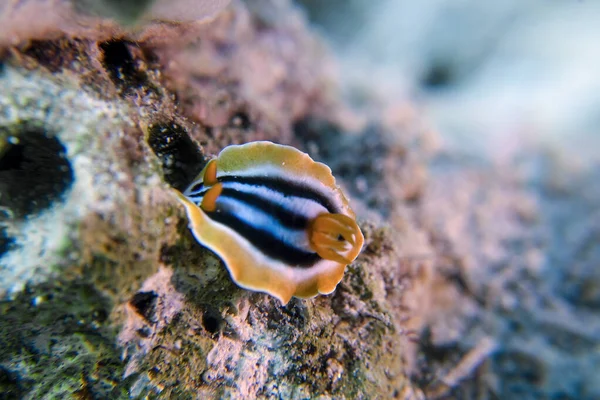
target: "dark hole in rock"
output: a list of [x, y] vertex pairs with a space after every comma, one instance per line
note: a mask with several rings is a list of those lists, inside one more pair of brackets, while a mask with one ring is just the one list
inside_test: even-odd
[[19, 130], [18, 135], [10, 137], [0, 148], [0, 206], [10, 210], [15, 217], [22, 217], [33, 214], [47, 208], [55, 201], [61, 198], [68, 188], [72, 185], [74, 178], [72, 167], [66, 156], [65, 148], [57, 137], [47, 135], [42, 129], [23, 126]]
[[152, 379], [156, 379], [158, 376], [159, 373], [160, 375], [161, 369], [157, 366], [153, 366], [148, 372], [148, 376]]
[[24, 54], [35, 59], [38, 62], [52, 72], [57, 72], [67, 66], [72, 64], [83, 50], [77, 48], [81, 46], [81, 42], [64, 39], [56, 40], [31, 40], [23, 51]]
[[172, 122], [165, 123], [157, 123], [148, 127], [148, 143], [158, 158], [162, 161], [163, 171], [165, 181], [173, 187], [180, 191], [184, 191], [187, 187], [198, 174], [205, 164], [205, 159], [199, 147], [191, 138], [183, 127], [176, 123]]
[[108, 317], [108, 313], [107, 310], [100, 308], [102, 309], [97, 309], [92, 312], [92, 319], [96, 322], [101, 324], [101, 323], [105, 322]]
[[222, 317], [217, 311], [212, 309], [207, 309], [204, 313], [202, 317], [202, 324], [206, 331], [212, 335], [213, 335], [220, 331], [224, 322]]
[[155, 322], [155, 312], [156, 302], [158, 295], [154, 292], [138, 292], [130, 299], [129, 303], [139, 315], [143, 317], [146, 321], [151, 322]]
[[167, 264], [172, 264], [175, 255], [177, 250], [177, 246], [171, 246], [164, 244], [163, 244], [160, 251], [159, 256], [160, 263], [161, 262]]
[[249, 117], [246, 113], [242, 112], [238, 112], [230, 118], [229, 125], [232, 127], [241, 129], [246, 130], [250, 129], [252, 125]]
[[7, 170], [15, 170], [22, 169], [22, 164], [24, 161], [24, 156], [25, 146], [21, 144], [17, 143], [13, 144], [9, 143], [8, 146], [0, 160], [0, 171]]
[[9, 236], [8, 235], [5, 227], [0, 227], [0, 257], [5, 253], [9, 251], [14, 248], [15, 243], [15, 239]]
[[25, 393], [18, 375], [12, 372], [5, 368], [0, 366], [0, 399], [16, 399], [21, 398]]
[[125, 40], [111, 40], [98, 44], [103, 55], [102, 63], [114, 84], [122, 88], [125, 92], [129, 88], [139, 88], [146, 84], [148, 79], [147, 74], [139, 69], [137, 61], [134, 58], [130, 49], [134, 44]]
[[148, 327], [144, 326], [136, 331], [139, 336], [145, 338], [149, 337], [152, 333], [152, 332]]
[[307, 355], [312, 355], [316, 354], [317, 350], [317, 348], [314, 344], [310, 343], [308, 343], [306, 349], [304, 350], [304, 354]]
[[94, 399], [94, 397], [91, 392], [90, 389], [89, 385], [86, 378], [84, 378], [86, 377], [82, 378], [82, 384], [81, 388], [76, 390], [72, 393], [73, 399], [78, 400], [89, 400]]
[[455, 75], [453, 70], [451, 66], [446, 63], [442, 62], [434, 62], [431, 66], [425, 73], [421, 80], [422, 86], [427, 89], [439, 89], [451, 85], [455, 79]]

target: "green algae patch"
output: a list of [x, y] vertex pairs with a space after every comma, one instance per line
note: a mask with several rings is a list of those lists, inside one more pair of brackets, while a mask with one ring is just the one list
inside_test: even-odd
[[112, 306], [111, 302], [91, 285], [80, 282], [55, 282], [29, 287], [13, 299], [0, 302], [0, 357], [0, 367], [5, 375], [13, 378], [4, 382], [3, 392], [20, 397], [32, 399], [41, 398], [68, 398], [87, 391], [93, 398], [125, 398], [126, 389], [122, 380], [123, 364], [120, 358], [120, 351], [115, 345], [115, 330], [107, 321]]

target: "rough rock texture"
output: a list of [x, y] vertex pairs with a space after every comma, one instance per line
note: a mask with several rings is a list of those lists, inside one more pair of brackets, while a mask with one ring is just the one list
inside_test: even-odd
[[[599, 275], [590, 267], [600, 256], [596, 247], [599, 191], [597, 176], [580, 176], [543, 155], [499, 168], [463, 161], [441, 151], [436, 135], [409, 102], [383, 100], [370, 93], [354, 93], [352, 107], [342, 99], [336, 80], [336, 65], [318, 38], [308, 30], [304, 18], [288, 1], [257, 0], [248, 2], [235, 1], [209, 25], [166, 23], [130, 30], [105, 19], [77, 30], [46, 20], [52, 31], [18, 30], [19, 42], [1, 41], [0, 98], [0, 398], [230, 398], [337, 399], [547, 397], [560, 393], [565, 398], [595, 398], [600, 392], [594, 373], [597, 366]], [[293, 299], [286, 307], [267, 295], [242, 290], [231, 281], [219, 258], [194, 241], [171, 187], [183, 188], [210, 157], [229, 144], [263, 139], [294, 145], [329, 164], [350, 198], [365, 236], [365, 247], [333, 294], [308, 300]]]
[[[600, 355], [597, 350], [600, 328], [596, 299], [599, 280], [594, 267], [598, 261], [597, 239], [598, 194], [597, 173], [569, 171], [569, 165], [544, 153], [530, 156], [517, 167], [492, 169], [488, 166], [445, 160], [432, 167], [438, 171], [431, 185], [432, 194], [421, 209], [424, 225], [429, 227], [438, 247], [451, 255], [438, 265], [440, 273], [454, 284], [437, 291], [433, 301], [446, 306], [436, 307], [428, 330], [427, 351], [423, 351], [422, 367], [428, 370], [461, 368], [451, 366], [458, 363], [460, 354], [474, 352], [482, 359], [489, 357], [480, 370], [452, 392], [456, 397], [545, 398], [555, 396], [565, 398], [596, 398], [599, 393], [595, 371], [600, 364]], [[441, 388], [435, 388], [430, 393], [446, 393]]]
[[[374, 163], [390, 135], [387, 168], [398, 168], [409, 159], [424, 160], [425, 152], [418, 146], [410, 147], [401, 130], [378, 123], [367, 129], [366, 116], [356, 119], [337, 97], [331, 65], [323, 46], [307, 31], [301, 15], [286, 3], [256, 4], [250, 9], [238, 2], [210, 25], [153, 26], [144, 32], [115, 37], [108, 30], [46, 38], [37, 31], [17, 47], [6, 48], [1, 83], [1, 129], [2, 283], [1, 362], [3, 392], [28, 398], [61, 397], [69, 394], [85, 397], [133, 397], [222, 398], [392, 397], [413, 393], [406, 371], [415, 347], [410, 334], [421, 322], [409, 324], [403, 298], [411, 292], [412, 268], [400, 261], [396, 236], [391, 227], [380, 223], [396, 195], [380, 187], [383, 201], [372, 198], [356, 209], [363, 209], [362, 226], [368, 242], [362, 257], [348, 269], [347, 277], [334, 294], [307, 301], [294, 300], [285, 308], [269, 296], [242, 290], [232, 283], [218, 258], [197, 244], [188, 231], [185, 216], [173, 197], [170, 186], [181, 188], [196, 174], [206, 158], [228, 144], [263, 139], [298, 145], [330, 159], [337, 140], [345, 140], [348, 154], [369, 136], [380, 137], [369, 151], [364, 168], [352, 164], [352, 158], [339, 160], [337, 168], [351, 191], [364, 194], [384, 173], [386, 166]], [[336, 129], [329, 140], [322, 141], [329, 133], [311, 121]], [[351, 128], [357, 132], [352, 139], [344, 132]]]

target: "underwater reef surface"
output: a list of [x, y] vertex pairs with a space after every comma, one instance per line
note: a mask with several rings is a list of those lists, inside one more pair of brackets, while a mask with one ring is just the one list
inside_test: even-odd
[[[0, 398], [234, 398], [295, 399], [554, 398], [591, 399], [600, 397], [600, 386], [595, 374], [600, 362], [600, 298], [599, 251], [600, 183], [598, 172], [575, 170], [554, 154], [539, 150], [502, 166], [466, 158], [442, 148], [437, 134], [408, 99], [389, 99], [367, 92], [350, 104], [341, 93], [337, 62], [292, 2], [271, 0], [233, 1], [210, 22], [169, 20], [129, 25], [81, 12], [81, 5], [67, 1], [27, 0], [22, 8], [0, 7], [0, 17], [39, 20], [35, 27], [0, 25]], [[172, 188], [184, 189], [206, 163], [226, 145], [265, 139], [297, 147], [330, 166], [349, 198], [366, 239], [362, 254], [350, 265], [334, 293], [306, 300], [293, 299], [284, 308], [276, 298], [236, 287], [219, 258], [195, 241]], [[65, 7], [60, 17], [38, 12], [50, 4]]]

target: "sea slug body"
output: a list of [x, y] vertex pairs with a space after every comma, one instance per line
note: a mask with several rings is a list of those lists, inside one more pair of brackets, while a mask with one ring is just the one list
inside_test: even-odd
[[364, 239], [347, 200], [337, 185], [329, 167], [313, 160], [306, 154], [292, 147], [263, 141], [240, 145], [227, 146], [215, 159], [211, 160], [183, 193], [177, 192], [178, 198], [186, 209], [192, 233], [199, 242], [213, 251], [223, 260], [233, 280], [242, 288], [269, 293], [286, 305], [292, 296], [306, 298], [333, 292], [342, 278], [346, 266], [360, 254]]

